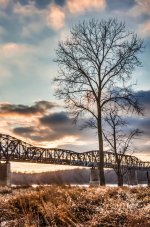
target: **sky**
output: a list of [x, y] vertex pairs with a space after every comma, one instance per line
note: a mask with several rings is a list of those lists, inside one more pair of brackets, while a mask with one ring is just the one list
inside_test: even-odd
[[62, 100], [58, 100], [54, 95], [56, 87], [53, 81], [54, 77], [58, 74], [58, 67], [54, 60], [58, 42], [67, 38], [71, 27], [81, 21], [96, 18], [100, 20], [114, 17], [120, 20], [125, 21], [127, 30], [133, 31], [144, 40], [144, 52], [139, 56], [142, 62], [142, 66], [133, 72], [133, 78], [136, 83], [135, 91], [140, 97], [142, 103], [145, 109], [144, 116], [132, 116], [128, 119], [133, 128], [139, 128], [144, 132], [135, 142], [134, 146], [135, 154], [143, 160], [150, 160], [150, 77], [150, 66], [149, 62], [150, 56], [150, 0], [58, 0], [0, 0], [0, 133], [5, 133], [21, 139], [34, 145], [48, 147], [56, 147], [73, 150], [81, 152], [98, 148], [96, 132], [91, 129], [81, 130], [79, 126], [82, 122], [82, 119], [76, 126], [72, 122], [72, 117], [67, 113]]

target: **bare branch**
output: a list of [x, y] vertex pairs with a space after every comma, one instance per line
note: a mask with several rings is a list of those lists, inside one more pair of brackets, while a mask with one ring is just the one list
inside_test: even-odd
[[[135, 94], [132, 89], [132, 73], [135, 68], [141, 66], [141, 63], [137, 55], [143, 50], [143, 41], [137, 37], [137, 35], [131, 32], [127, 32], [125, 28], [125, 23], [117, 21], [117, 19], [99, 20], [93, 19], [87, 22], [80, 23], [72, 28], [70, 32], [70, 37], [63, 42], [60, 42], [56, 51], [57, 56], [55, 61], [59, 64], [59, 73], [55, 80], [57, 87], [56, 95], [60, 98], [64, 99], [66, 107], [70, 109], [74, 116], [76, 122], [80, 115], [87, 113], [93, 117], [96, 121], [96, 125], [92, 120], [85, 122], [85, 127], [97, 128], [99, 148], [99, 155], [100, 161], [99, 165], [100, 177], [100, 183], [105, 185], [104, 172], [104, 149], [103, 144], [105, 136], [103, 121], [106, 113], [110, 113], [110, 110], [115, 106], [128, 114], [130, 112], [142, 113], [142, 109]], [[121, 147], [121, 141], [123, 138], [118, 138], [116, 133], [116, 138], [120, 143], [115, 144], [116, 148]], [[118, 117], [118, 121], [115, 126], [116, 127], [123, 123]], [[113, 144], [112, 141], [108, 144], [111, 146]], [[130, 140], [126, 143], [130, 145]]]

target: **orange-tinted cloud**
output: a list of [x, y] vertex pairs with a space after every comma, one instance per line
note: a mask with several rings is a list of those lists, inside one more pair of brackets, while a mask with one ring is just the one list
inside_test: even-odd
[[39, 146], [44, 145], [44, 146], [49, 144], [49, 146], [53, 145], [53, 147], [57, 147], [58, 145], [63, 143], [68, 144], [75, 142], [80, 136], [79, 134], [79, 130], [77, 130], [77, 127], [72, 125], [72, 120], [68, 115], [67, 113], [63, 112], [55, 112], [53, 113], [48, 114], [44, 114], [39, 118], [40, 117], [36, 117], [37, 121], [31, 122], [31, 124], [26, 126], [27, 125], [19, 125], [12, 127], [12, 133], [18, 137], [27, 138], [31, 141], [32, 144], [38, 144]]
[[[13, 7], [13, 12], [18, 15], [22, 17], [28, 17], [32, 19], [32, 24], [30, 27], [28, 24], [28, 30], [26, 35], [26, 32], [27, 28], [24, 28], [24, 35], [26, 36], [30, 36], [29, 32], [39, 32], [41, 31], [39, 27], [40, 25], [43, 26], [48, 26], [57, 31], [58, 30], [64, 27], [65, 23], [65, 17], [66, 17], [68, 13], [73, 14], [83, 13], [83, 12], [91, 10], [103, 10], [106, 6], [106, 0], [66, 0], [65, 5], [61, 6], [55, 3], [50, 3], [48, 7], [45, 9], [38, 8], [35, 3], [35, 1], [29, 1], [29, 3], [25, 5], [24, 5], [19, 2], [15, 3]], [[32, 25], [35, 24], [36, 28], [34, 29]]]
[[8, 58], [9, 57], [17, 56], [27, 52], [31, 50], [30, 49], [28, 45], [13, 43], [7, 43], [5, 44], [0, 46], [1, 47], [1, 51], [4, 57]]
[[0, 8], [6, 8], [8, 6], [9, 2], [9, 0], [0, 0]]
[[145, 14], [150, 15], [150, 0], [136, 0], [136, 2], [135, 0], [136, 4], [129, 12], [131, 16], [139, 16], [143, 14]]
[[55, 4], [51, 4], [53, 5], [50, 5], [49, 12], [48, 11], [47, 21], [48, 25], [54, 29], [54, 30], [58, 30], [62, 28], [64, 26], [65, 20], [65, 14], [63, 10], [64, 9], [59, 6]]
[[141, 36], [146, 37], [150, 37], [150, 21], [148, 21], [144, 23], [138, 26], [140, 27], [138, 28], [139, 32], [141, 35]]
[[69, 9], [70, 12], [74, 14], [79, 13], [81, 13], [87, 10], [99, 10], [99, 9], [103, 10], [106, 6], [106, 1], [104, 0], [68, 0], [66, 4], [68, 9]]
[[18, 44], [14, 43], [8, 43], [4, 45], [3, 44], [2, 50], [5, 56], [7, 53], [10, 54], [8, 53], [12, 54], [10, 53], [15, 53], [19, 51], [20, 51], [20, 46]]
[[30, 106], [18, 104], [19, 105], [7, 103], [0, 103], [0, 116], [6, 117], [11, 116], [9, 117], [16, 116], [24, 116], [22, 117], [33, 116], [43, 114], [47, 112], [48, 110], [53, 108], [57, 106], [53, 103], [47, 101], [43, 101], [44, 100], [40, 101], [36, 101], [34, 105]]

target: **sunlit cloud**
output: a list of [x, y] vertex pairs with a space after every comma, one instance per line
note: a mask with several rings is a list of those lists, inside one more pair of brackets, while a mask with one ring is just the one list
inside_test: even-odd
[[146, 23], [141, 24], [138, 26], [138, 30], [139, 34], [143, 37], [150, 37], [150, 20], [148, 21], [144, 22]]
[[47, 111], [57, 106], [55, 103], [50, 102], [42, 100], [40, 101], [36, 101], [34, 105], [30, 106], [18, 104], [19, 105], [7, 103], [0, 103], [0, 116], [6, 117], [10, 116], [11, 118], [14, 114], [14, 116], [19, 116], [23, 117], [28, 116], [33, 116], [38, 115], [38, 116], [42, 114], [47, 113]]
[[106, 1], [104, 0], [91, 0], [93, 1], [89, 0], [67, 0], [67, 4], [66, 2], [67, 7], [71, 13], [75, 14], [85, 12], [83, 11], [90, 10], [101, 10], [105, 9], [106, 5]]
[[150, 1], [148, 0], [135, 0], [135, 6], [129, 10], [130, 15], [133, 16], [139, 16], [143, 14], [148, 15], [150, 15]]
[[54, 29], [54, 30], [58, 30], [64, 27], [65, 21], [65, 14], [63, 10], [64, 9], [59, 6], [54, 4], [52, 4], [51, 6], [50, 4], [49, 12], [47, 17], [47, 21], [48, 25]]
[[65, 135], [65, 136], [59, 139], [60, 140], [55, 140], [53, 144], [54, 147], [60, 147], [61, 144], [64, 144], [71, 145], [75, 143], [77, 143], [77, 139], [81, 136], [79, 135]]
[[[58, 106], [54, 103], [43, 100], [35, 102], [33, 105], [19, 105], [7, 103], [0, 103], [0, 107], [1, 127], [3, 129], [2, 133], [10, 134], [18, 138], [35, 146], [39, 146], [49, 148], [55, 147], [78, 151], [80, 152], [90, 150], [97, 149], [97, 135], [90, 130], [80, 131], [80, 128], [76, 125], [73, 124], [73, 120], [67, 112], [57, 112], [55, 108]], [[143, 131], [142, 140], [142, 145], [138, 144], [136, 148], [136, 152], [140, 152], [143, 148], [145, 152], [149, 153], [149, 147], [150, 125], [150, 121], [149, 117], [145, 118], [141, 117], [137, 117], [127, 119], [131, 128], [138, 128]], [[144, 106], [150, 106], [149, 98], [150, 92], [141, 91], [136, 94], [140, 96]], [[82, 124], [82, 121], [80, 120], [79, 124]], [[106, 151], [108, 149], [105, 147]]]
[[29, 3], [25, 5], [23, 5], [19, 2], [15, 3], [13, 7], [13, 11], [14, 13], [25, 17], [29, 17], [35, 15], [39, 15], [42, 11], [43, 10], [39, 10], [35, 5], [35, 2], [33, 1], [29, 1]]
[[1, 48], [1, 54], [4, 55], [2, 56], [7, 58], [17, 56], [19, 55], [19, 56], [28, 52], [31, 50], [29, 46], [24, 44], [11, 43], [7, 43], [5, 44], [0, 46]]
[[49, 4], [49, 7], [46, 9], [40, 9], [36, 7], [35, 2], [30, 2], [26, 5], [23, 5], [18, 2], [14, 5], [14, 7], [13, 12], [18, 15], [25, 17], [30, 17], [28, 18], [32, 19], [27, 26], [23, 28], [23, 35], [27, 37], [31, 34], [28, 32], [40, 32], [42, 29], [42, 27], [46, 26], [50, 27], [55, 30], [58, 30], [64, 26], [65, 20], [65, 15], [63, 7], [61, 7], [56, 4]]
[[9, 2], [9, 0], [0, 0], [0, 8], [6, 8], [8, 6]]
[[[83, 13], [87, 11], [98, 10], [104, 10], [106, 6], [106, 0], [92, 0], [94, 1], [88, 0], [67, 0], [65, 4], [61, 6], [55, 3], [50, 3], [47, 8], [43, 9], [41, 9], [37, 8], [35, 2], [29, 1], [29, 3], [25, 5], [23, 5], [19, 2], [15, 3], [13, 8], [13, 12], [18, 15], [22, 17], [27, 17], [32, 18], [32, 21], [25, 27], [24, 28], [23, 32], [24, 36], [29, 36], [29, 31], [34, 32], [40, 32], [40, 24], [41, 22], [41, 26], [47, 26], [57, 31], [63, 28], [65, 24], [65, 19], [68, 14], [72, 14], [72, 15], [80, 13]], [[39, 25], [38, 26], [37, 20], [39, 21]], [[34, 27], [33, 25], [35, 25], [35, 29]]]

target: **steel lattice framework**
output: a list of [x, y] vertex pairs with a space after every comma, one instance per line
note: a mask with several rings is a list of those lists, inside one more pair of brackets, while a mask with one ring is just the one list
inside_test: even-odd
[[[97, 150], [89, 151], [81, 153], [75, 152], [68, 150], [53, 148], [44, 148], [33, 146], [30, 144], [9, 135], [1, 134], [0, 135], [0, 161], [13, 161], [42, 163], [57, 164], [92, 167], [97, 167], [99, 162], [99, 157], [98, 152]], [[122, 160], [122, 166], [123, 166], [127, 168], [142, 169], [150, 170], [150, 162], [143, 162], [134, 156], [127, 155], [123, 155]], [[106, 152], [104, 154], [104, 158], [105, 168], [115, 168], [116, 164], [114, 153]]]

